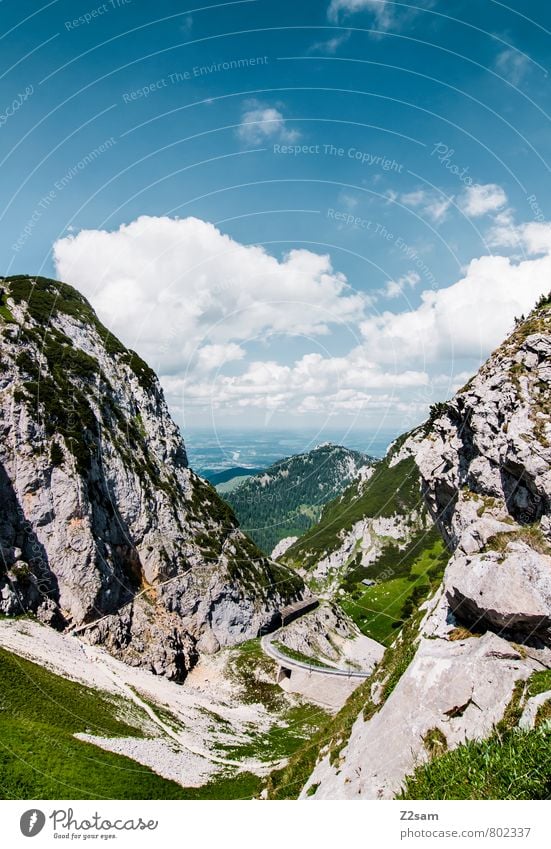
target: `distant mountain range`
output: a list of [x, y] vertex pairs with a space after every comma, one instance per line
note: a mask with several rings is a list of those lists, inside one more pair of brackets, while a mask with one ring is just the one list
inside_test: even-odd
[[230, 491], [221, 489], [226, 500], [232, 507], [243, 529], [266, 553], [270, 553], [282, 539], [299, 537], [320, 519], [323, 506], [344, 491], [349, 484], [360, 477], [368, 475], [375, 460], [367, 454], [330, 443], [325, 443], [308, 452], [280, 460], [259, 473], [249, 477]]

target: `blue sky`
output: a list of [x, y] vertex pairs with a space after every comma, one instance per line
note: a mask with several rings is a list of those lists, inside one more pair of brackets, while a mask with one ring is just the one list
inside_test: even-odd
[[535, 0], [393, 3], [382, 0], [329, 0], [325, 2], [257, 0], [183, 8], [182, 2], [87, 2], [1, 1], [0, 156], [3, 273], [39, 273], [63, 278], [85, 292], [107, 325], [158, 369], [174, 414], [185, 425], [302, 427], [328, 422], [333, 426], [403, 430], [422, 420], [431, 402], [451, 395], [550, 283], [548, 67], [551, 10]]

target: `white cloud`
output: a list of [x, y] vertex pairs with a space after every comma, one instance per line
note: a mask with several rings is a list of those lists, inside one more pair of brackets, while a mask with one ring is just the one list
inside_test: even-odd
[[342, 13], [347, 14], [352, 14], [363, 11], [371, 11], [375, 17], [375, 23], [382, 29], [386, 29], [390, 27], [393, 21], [393, 15], [390, 7], [386, 0], [332, 0], [328, 9], [328, 16], [330, 20], [338, 21]]
[[413, 289], [420, 281], [420, 277], [415, 271], [410, 271], [396, 280], [389, 280], [384, 288], [384, 289], [379, 292], [386, 297], [392, 299], [402, 295], [406, 288], [406, 285]]
[[438, 224], [445, 220], [447, 213], [452, 201], [452, 198], [437, 196], [431, 199], [424, 208], [424, 212], [430, 219], [433, 223]]
[[327, 335], [331, 324], [355, 322], [364, 314], [366, 298], [352, 291], [343, 275], [333, 270], [329, 256], [300, 249], [291, 251], [280, 260], [268, 254], [262, 247], [244, 245], [223, 234], [214, 225], [195, 218], [175, 219], [143, 216], [115, 231], [85, 230], [57, 241], [53, 248], [58, 277], [72, 283], [90, 299], [104, 322], [127, 344], [134, 348], [157, 369], [165, 373], [178, 373], [193, 367], [198, 354], [200, 368], [217, 367], [221, 362], [241, 358], [239, 344], [256, 337], [268, 338], [272, 335]]
[[423, 189], [417, 189], [399, 196], [395, 194], [387, 194], [390, 200], [394, 200], [398, 199], [403, 205], [413, 208], [418, 208], [420, 212], [430, 219], [433, 223], [438, 224], [444, 221], [447, 215], [448, 210], [454, 197], [449, 197], [440, 192], [430, 192]]
[[463, 212], [471, 217], [479, 217], [490, 212], [495, 212], [503, 207], [507, 202], [507, 196], [502, 187], [496, 184], [491, 183], [489, 184], [475, 184], [466, 188], [459, 199], [459, 205]]
[[495, 63], [495, 69], [507, 79], [515, 86], [519, 85], [526, 75], [529, 69], [530, 63], [529, 58], [525, 55], [512, 48], [507, 48], [498, 54]]
[[417, 207], [425, 203], [427, 196], [426, 192], [422, 189], [418, 189], [411, 192], [405, 193], [400, 197], [401, 202], [408, 206]]
[[283, 143], [293, 143], [301, 137], [299, 131], [287, 128], [286, 122], [280, 109], [262, 103], [254, 99], [245, 102], [240, 125], [236, 132], [238, 137], [245, 143], [251, 145], [260, 144], [267, 141], [279, 141]]
[[351, 33], [352, 32], [348, 31], [333, 37], [327, 40], [314, 43], [310, 48], [308, 52], [311, 53], [319, 53], [329, 55], [334, 55], [340, 47], [350, 39]]
[[385, 0], [331, 0], [328, 9], [328, 19], [336, 23], [343, 17], [362, 12], [368, 12], [373, 15], [375, 25], [381, 30], [388, 30], [391, 26], [395, 27], [399, 25], [404, 26], [420, 14], [423, 10], [432, 8], [435, 4], [435, 0], [418, 0], [417, 5], [411, 6], [404, 4], [394, 4]]
[[[549, 290], [551, 277], [551, 256], [547, 253], [540, 257], [517, 262], [502, 256], [485, 256], [471, 261], [463, 278], [449, 287], [436, 291], [422, 292], [420, 307], [400, 313], [385, 312], [380, 316], [367, 319], [361, 325], [366, 356], [383, 367], [385, 363], [408, 363], [410, 367], [460, 359], [483, 360], [511, 332], [514, 316], [529, 312], [540, 295]], [[533, 253], [547, 251], [551, 249], [551, 227], [544, 230], [533, 224], [524, 231], [525, 247]]]
[[[143, 217], [114, 231], [85, 231], [59, 240], [54, 247], [58, 276], [76, 285], [92, 302], [104, 322], [127, 344], [139, 351], [160, 373], [173, 409], [212, 408], [221, 410], [223, 415], [258, 413], [357, 415], [375, 425], [383, 414], [413, 425], [420, 420], [430, 402], [451, 394], [466, 377], [512, 329], [514, 316], [528, 313], [539, 296], [551, 288], [551, 224], [533, 223], [515, 226], [508, 210], [501, 213], [529, 258], [518, 261], [507, 256], [484, 256], [470, 262], [462, 278], [445, 289], [422, 291], [418, 308], [365, 317], [370, 298], [352, 292], [344, 276], [333, 270], [330, 257], [298, 249], [277, 260], [260, 247], [240, 244], [209, 223], [193, 218], [181, 219]], [[286, 338], [301, 335], [323, 341], [325, 347], [302, 355], [288, 356]], [[421, 284], [418, 273], [412, 271], [387, 284], [383, 294], [392, 299]], [[351, 348], [343, 353], [344, 336], [335, 336], [339, 354], [333, 356], [331, 331], [344, 324], [360, 330]], [[263, 344], [270, 353], [262, 359]]]
[[204, 345], [198, 350], [197, 357], [197, 370], [209, 372], [219, 368], [229, 362], [241, 360], [245, 357], [246, 353], [244, 349], [235, 343], [224, 344]]
[[551, 223], [546, 221], [515, 224], [511, 210], [506, 210], [496, 216], [493, 225], [486, 236], [486, 240], [491, 247], [510, 248], [517, 248], [520, 252], [532, 255], [551, 253]]
[[357, 346], [344, 357], [323, 356], [315, 353], [305, 355], [290, 365], [283, 365], [275, 361], [252, 362], [242, 374], [232, 375], [215, 374], [210, 380], [198, 381], [195, 376], [167, 377], [164, 382], [168, 392], [175, 397], [184, 397], [188, 405], [206, 406], [214, 408], [235, 407], [310, 412], [316, 409], [332, 412], [350, 410], [361, 401], [381, 399], [381, 392], [386, 399], [389, 390], [408, 390], [428, 385], [428, 377], [425, 371], [382, 369], [368, 359], [363, 346]]

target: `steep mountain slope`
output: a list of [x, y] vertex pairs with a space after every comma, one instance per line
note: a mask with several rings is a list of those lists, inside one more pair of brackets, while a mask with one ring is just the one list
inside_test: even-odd
[[426, 597], [435, 578], [441, 577], [445, 560], [445, 547], [433, 526], [420, 491], [420, 478], [413, 456], [423, 434], [421, 428], [394, 441], [385, 458], [374, 465], [365, 477], [352, 483], [341, 495], [325, 506], [320, 521], [283, 553], [279, 560], [297, 570], [314, 592], [330, 598], [337, 596], [340, 604], [365, 634], [387, 644], [394, 638], [396, 631], [411, 611], [413, 604]]
[[48, 279], [22, 276], [2, 279], [0, 315], [0, 496], [3, 510], [0, 519], [0, 611], [8, 615], [29, 611], [60, 629], [95, 623], [80, 633], [92, 642], [100, 642], [123, 660], [181, 681], [200, 655], [254, 636], [274, 619], [278, 607], [301, 594], [302, 580], [283, 567], [270, 563], [238, 528], [234, 515], [213, 489], [190, 470], [179, 430], [171, 419], [155, 374], [135, 353], [127, 349], [102, 326], [87, 301], [71, 287]]
[[322, 506], [332, 499], [352, 481], [368, 473], [374, 459], [360, 452], [327, 443], [308, 452], [286, 458], [273, 464], [264, 471], [251, 477], [224, 496], [235, 512], [243, 528], [264, 551], [271, 552], [282, 539], [300, 536], [320, 519]]
[[[480, 797], [482, 787], [499, 797], [524, 798], [532, 791], [542, 799], [550, 792], [549, 777], [535, 771], [532, 781], [523, 779], [529, 764], [533, 764], [538, 745], [546, 746], [550, 735], [531, 730], [549, 716], [551, 701], [551, 397], [551, 298], [544, 299], [451, 402], [435, 406], [413, 453], [425, 499], [452, 552], [441, 584], [429, 602], [414, 610], [370, 680], [358, 690], [333, 723], [320, 732], [317, 755], [305, 750], [281, 773], [272, 779], [271, 796], [286, 796], [285, 786], [304, 784], [302, 795], [309, 798], [390, 798], [401, 791], [406, 777], [418, 769], [407, 790], [414, 799], [430, 788], [430, 798]], [[529, 760], [519, 766], [521, 782], [517, 788], [503, 770], [513, 752]], [[527, 736], [511, 736], [518, 724]], [[445, 786], [435, 786], [439, 776]]]

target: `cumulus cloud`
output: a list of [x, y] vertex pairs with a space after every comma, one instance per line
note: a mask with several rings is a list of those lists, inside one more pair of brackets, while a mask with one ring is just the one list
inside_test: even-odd
[[219, 369], [227, 363], [238, 361], [244, 358], [246, 354], [245, 350], [240, 346], [234, 343], [229, 343], [224, 345], [220, 344], [208, 345], [204, 345], [200, 347], [197, 353], [197, 371], [203, 371], [210, 372], [215, 369]]
[[[329, 256], [297, 249], [278, 259], [260, 247], [241, 244], [208, 223], [195, 218], [178, 219], [143, 217], [114, 231], [87, 230], [60, 240], [53, 246], [58, 276], [76, 285], [90, 299], [105, 323], [161, 373], [162, 381], [174, 410], [192, 407], [221, 409], [223, 414], [253, 411], [338, 415], [378, 416], [384, 409], [411, 426], [422, 417], [429, 403], [452, 393], [464, 379], [512, 330], [514, 316], [528, 313], [540, 295], [551, 288], [551, 224], [536, 222], [516, 226], [507, 219], [526, 256], [520, 260], [506, 256], [483, 256], [470, 262], [461, 279], [444, 289], [422, 291], [417, 308], [366, 315], [373, 302], [366, 296], [353, 292], [344, 276], [333, 269]], [[414, 270], [388, 283], [382, 293], [389, 299], [413, 290], [422, 282]], [[326, 345], [315, 352], [289, 355], [286, 339], [299, 335]], [[333, 329], [350, 325], [354, 342], [347, 351], [343, 335], [331, 336]]]
[[315, 353], [305, 355], [288, 366], [275, 361], [251, 362], [243, 373], [231, 376], [218, 373], [203, 381], [187, 376], [166, 378], [165, 385], [172, 396], [185, 398], [188, 405], [210, 406], [214, 409], [232, 407], [268, 410], [293, 410], [299, 413], [319, 411], [334, 412], [351, 411], [368, 402], [389, 398], [388, 390], [408, 390], [428, 385], [428, 375], [423, 371], [406, 368], [402, 370], [383, 369], [368, 359], [365, 348], [359, 345], [343, 357], [325, 356]]
[[279, 141], [283, 143], [293, 143], [301, 137], [298, 130], [288, 128], [280, 108], [276, 108], [263, 103], [255, 99], [245, 101], [244, 109], [241, 119], [241, 123], [236, 132], [239, 139], [249, 145], [254, 145], [269, 141]]
[[[422, 293], [420, 306], [416, 309], [398, 313], [387, 312], [362, 322], [361, 330], [365, 340], [364, 348], [367, 356], [380, 364], [405, 363], [423, 365], [466, 359], [477, 361], [484, 359], [505, 337], [512, 328], [514, 317], [530, 310], [540, 295], [549, 290], [551, 277], [551, 256], [547, 253], [540, 257], [517, 262], [502, 256], [485, 256], [472, 261], [462, 279], [447, 288]], [[534, 225], [529, 225], [531, 229], [525, 238], [525, 247], [533, 253], [548, 251], [551, 244], [551, 232], [533, 231]]]
[[530, 59], [525, 55], [512, 48], [507, 48], [498, 54], [495, 63], [495, 70], [501, 74], [514, 85], [517, 86], [522, 82], [528, 71], [530, 66]]
[[459, 205], [463, 212], [471, 217], [478, 217], [501, 209], [507, 202], [507, 196], [502, 187], [496, 184], [490, 183], [488, 184], [474, 184], [466, 188], [459, 199]]
[[164, 373], [180, 372], [198, 358], [202, 369], [241, 358], [239, 344], [252, 338], [267, 338], [274, 334], [315, 336], [328, 334], [331, 323], [355, 322], [364, 312], [366, 297], [352, 291], [343, 275], [333, 270], [329, 256], [305, 250], [292, 250], [280, 260], [267, 253], [262, 247], [245, 245], [220, 232], [213, 224], [192, 217], [183, 219], [144, 216], [114, 231], [85, 230], [57, 241], [53, 249], [58, 276], [76, 285], [93, 303], [102, 319], [116, 334]]

